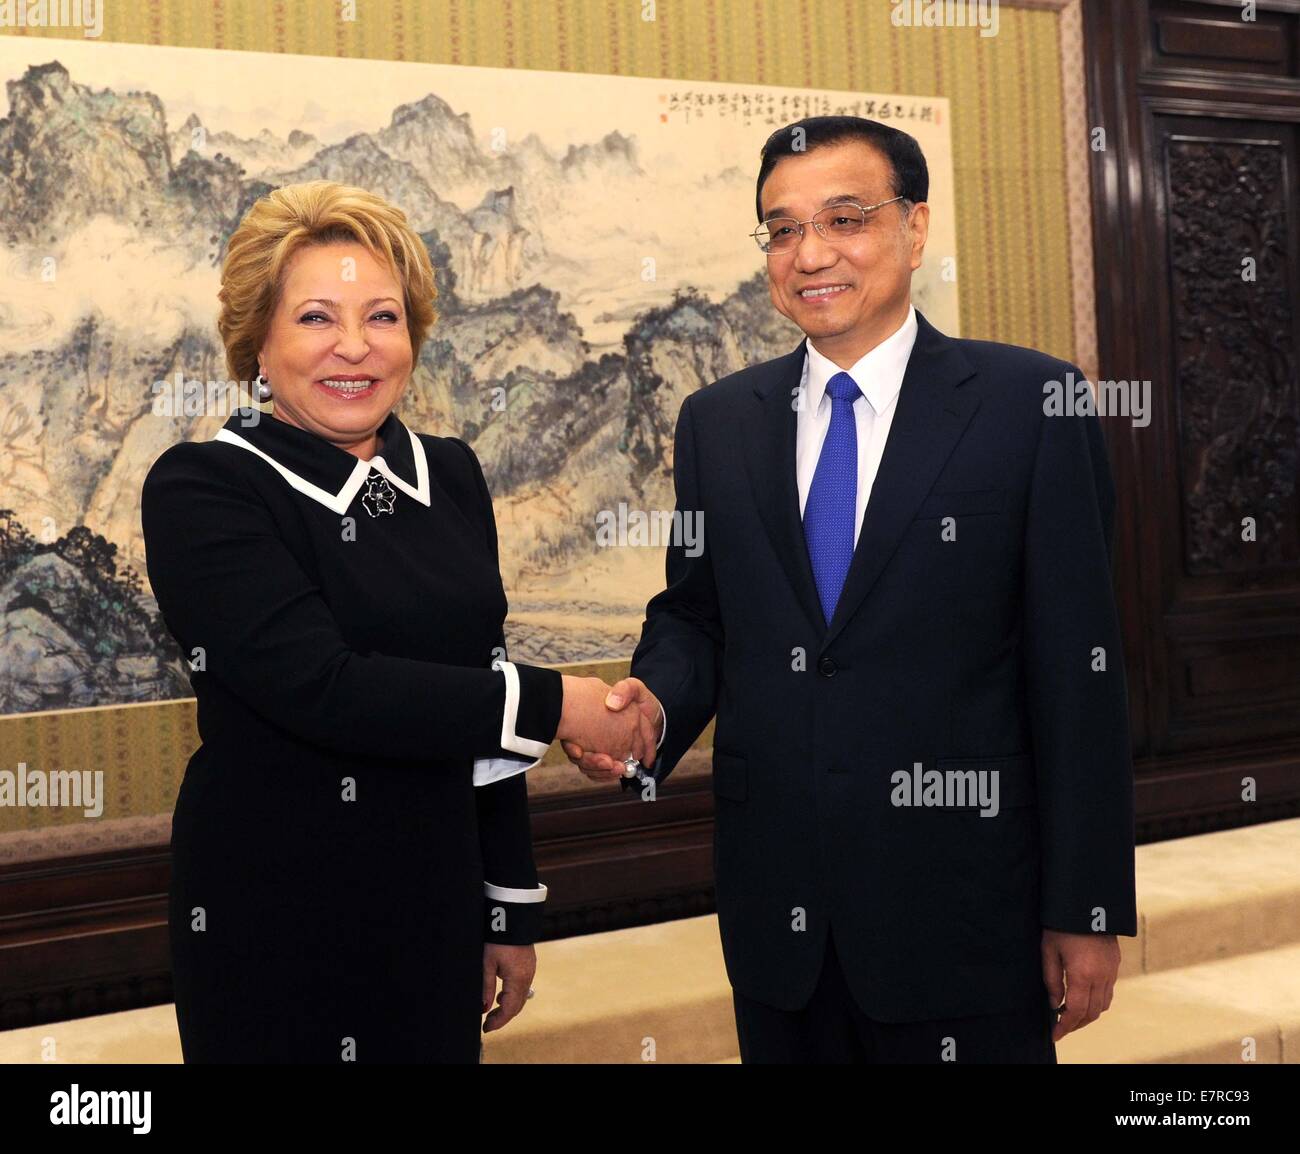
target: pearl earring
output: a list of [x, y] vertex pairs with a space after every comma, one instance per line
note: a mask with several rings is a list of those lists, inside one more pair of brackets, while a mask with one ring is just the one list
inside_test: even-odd
[[269, 383], [265, 378], [260, 371], [254, 382], [257, 399], [264, 402], [270, 399], [272, 394]]

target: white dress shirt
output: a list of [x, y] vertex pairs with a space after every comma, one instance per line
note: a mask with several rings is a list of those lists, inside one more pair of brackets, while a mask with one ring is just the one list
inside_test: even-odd
[[918, 328], [914, 306], [910, 306], [903, 325], [845, 371], [815, 348], [810, 337], [805, 343], [806, 353], [801, 385], [803, 402], [797, 412], [796, 469], [800, 513], [802, 517], [820, 453], [830, 427], [833, 402], [826, 390], [827, 383], [838, 372], [847, 371], [863, 393], [852, 403], [857, 433], [857, 481], [854, 541], [858, 539], [870, 493], [880, 464], [907, 363], [910, 358]]

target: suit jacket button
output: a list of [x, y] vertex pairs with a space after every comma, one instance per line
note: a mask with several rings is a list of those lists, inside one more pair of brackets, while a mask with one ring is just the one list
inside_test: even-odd
[[835, 662], [830, 657], [824, 657], [819, 660], [818, 669], [821, 675], [825, 677], [833, 677], [837, 668]]

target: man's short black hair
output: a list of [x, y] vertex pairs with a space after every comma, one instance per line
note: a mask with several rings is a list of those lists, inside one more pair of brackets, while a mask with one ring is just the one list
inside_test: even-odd
[[[779, 160], [787, 156], [803, 154], [819, 147], [851, 140], [860, 140], [876, 149], [886, 157], [892, 169], [891, 196], [903, 196], [905, 209], [928, 198], [928, 168], [917, 140], [905, 132], [874, 120], [851, 116], [822, 116], [807, 118], [780, 128], [769, 137], [763, 147], [756, 191], [756, 212], [760, 224], [763, 219], [761, 196], [763, 186]], [[793, 148], [796, 141], [801, 142], [798, 149]]]

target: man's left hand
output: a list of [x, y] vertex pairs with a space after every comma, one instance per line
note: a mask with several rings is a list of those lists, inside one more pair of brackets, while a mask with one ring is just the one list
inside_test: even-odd
[[1094, 1021], [1110, 1007], [1121, 958], [1120, 949], [1115, 935], [1070, 933], [1045, 928], [1042, 933], [1041, 952], [1044, 982], [1054, 1006], [1062, 1007], [1060, 1019], [1053, 1028], [1052, 1041], [1056, 1042], [1069, 1033]]

